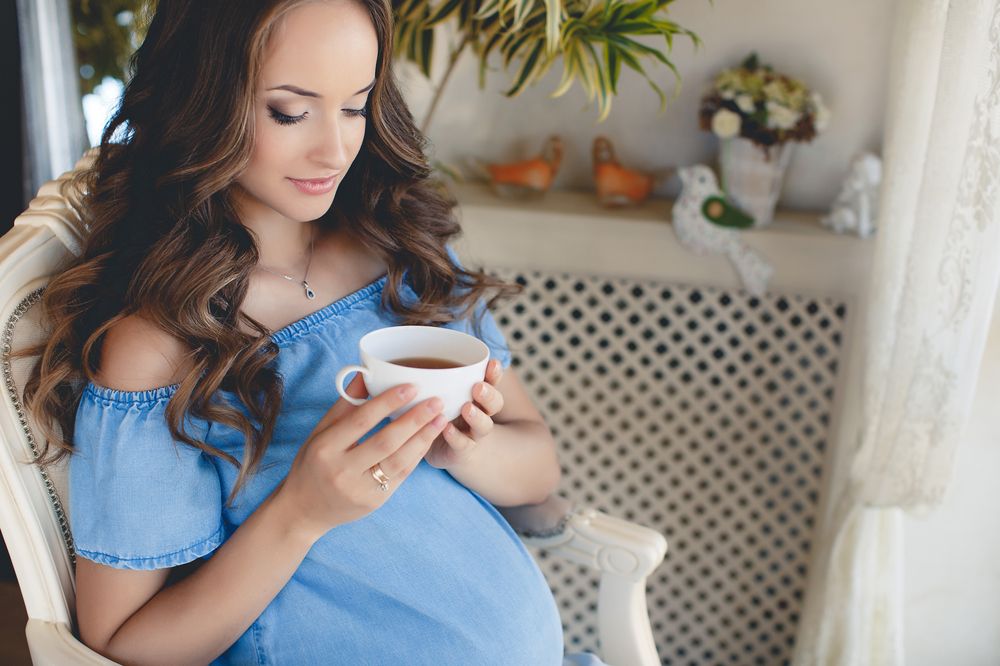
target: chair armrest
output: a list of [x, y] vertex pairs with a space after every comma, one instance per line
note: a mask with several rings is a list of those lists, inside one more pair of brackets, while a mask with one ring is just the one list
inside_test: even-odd
[[565, 521], [558, 533], [548, 535], [525, 533], [522, 538], [530, 545], [543, 548], [568, 560], [598, 569], [603, 573], [617, 575], [633, 581], [644, 581], [662, 562], [668, 546], [663, 535], [649, 528], [614, 517], [590, 508], [575, 508], [565, 516]]
[[541, 505], [500, 509], [528, 545], [539, 547], [570, 561], [597, 569], [601, 572], [598, 599], [598, 627], [601, 657], [609, 666], [657, 666], [661, 663], [656, 651], [646, 606], [646, 579], [662, 562], [668, 546], [663, 535], [654, 530], [587, 508], [574, 508], [563, 498], [551, 498]]
[[48, 622], [31, 618], [26, 625], [26, 635], [33, 666], [119, 666], [116, 662], [110, 660], [95, 652], [75, 637], [66, 623]]

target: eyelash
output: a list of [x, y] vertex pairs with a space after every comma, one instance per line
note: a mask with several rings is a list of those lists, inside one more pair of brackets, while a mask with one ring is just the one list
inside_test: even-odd
[[[272, 107], [268, 107], [269, 114], [274, 121], [281, 125], [292, 125], [301, 122], [308, 115], [308, 111], [298, 116], [289, 116], [278, 111]], [[367, 117], [367, 108], [363, 107], [359, 109], [344, 109], [344, 112], [350, 117]]]

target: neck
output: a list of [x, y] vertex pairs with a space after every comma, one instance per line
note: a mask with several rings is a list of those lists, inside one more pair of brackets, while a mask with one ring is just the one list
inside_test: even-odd
[[302, 271], [307, 270], [313, 254], [315, 241], [315, 222], [298, 224], [294, 232], [290, 234], [285, 234], [279, 238], [268, 237], [256, 232], [258, 236], [259, 256], [257, 266], [267, 269], [272, 272], [278, 272], [290, 274], [298, 279], [303, 277]]
[[293, 221], [258, 203], [244, 200], [239, 207], [240, 222], [255, 235], [259, 254], [258, 265], [286, 272], [298, 272], [304, 269], [310, 249], [310, 243], [314, 241], [314, 234], [318, 233], [316, 221], [302, 223]]

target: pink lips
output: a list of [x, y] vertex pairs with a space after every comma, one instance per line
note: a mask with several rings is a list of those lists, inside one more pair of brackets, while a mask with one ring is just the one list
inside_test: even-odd
[[317, 195], [324, 194], [332, 190], [338, 178], [338, 174], [325, 179], [300, 179], [288, 178], [302, 193]]

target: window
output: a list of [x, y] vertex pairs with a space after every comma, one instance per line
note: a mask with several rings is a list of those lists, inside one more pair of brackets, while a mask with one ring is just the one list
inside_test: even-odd
[[118, 104], [129, 74], [129, 59], [140, 44], [150, 20], [154, 3], [148, 0], [70, 0], [73, 42], [78, 71], [79, 86], [89, 146], [97, 145], [104, 128]]

